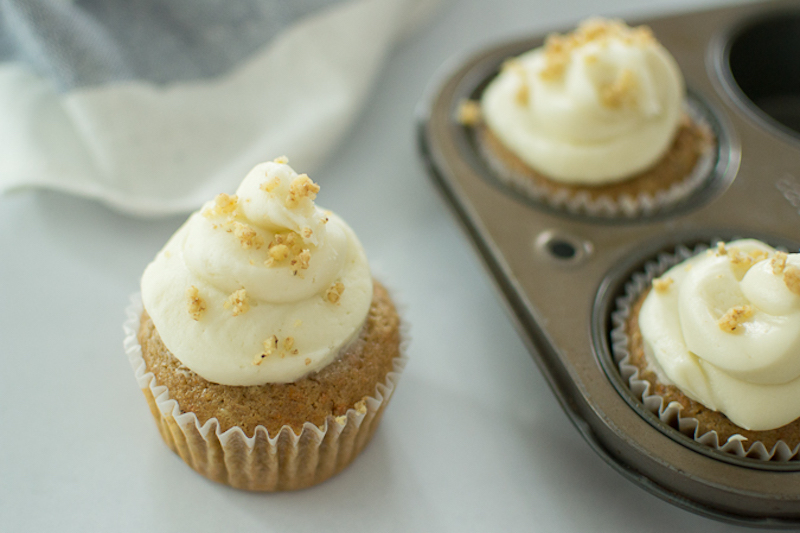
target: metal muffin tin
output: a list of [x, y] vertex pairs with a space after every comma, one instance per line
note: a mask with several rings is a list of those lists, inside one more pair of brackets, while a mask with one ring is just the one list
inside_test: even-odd
[[792, 251], [800, 248], [800, 108], [800, 1], [734, 7], [631, 22], [648, 25], [680, 65], [691, 94], [710, 111], [720, 144], [717, 163], [707, 185], [680, 205], [652, 217], [603, 219], [569, 215], [537, 204], [496, 181], [471, 145], [470, 131], [453, 120], [461, 99], [477, 96], [505, 59], [540, 45], [544, 36], [522, 39], [485, 50], [460, 64], [424, 103], [419, 128], [420, 148], [436, 182], [466, 228], [507, 303], [525, 342], [571, 421], [596, 452], [625, 477], [678, 506], [721, 520], [761, 527], [800, 527], [800, 462], [768, 462], [728, 455], [700, 445], [662, 424], [630, 394], [610, 356], [610, 314], [626, 280], [660, 252], [721, 238], [754, 237]]

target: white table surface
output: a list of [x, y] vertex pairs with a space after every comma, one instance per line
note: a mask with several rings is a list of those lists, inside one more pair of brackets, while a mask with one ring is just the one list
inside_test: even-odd
[[[588, 447], [568, 420], [520, 340], [476, 253], [430, 180], [416, 152], [414, 109], [443, 62], [492, 42], [569, 25], [599, 10], [591, 1], [464, 0], [450, 3], [430, 24], [396, 48], [355, 127], [326, 167], [311, 176], [322, 185], [321, 204], [343, 215], [359, 234], [376, 272], [394, 291], [411, 326], [410, 362], [374, 440], [348, 470], [321, 485], [298, 493], [252, 494], [214, 484], [195, 473], [162, 443], [122, 349], [123, 310], [144, 268], [185, 217], [143, 220], [122, 215], [94, 202], [51, 192], [31, 191], [0, 197], [0, 522], [2, 531], [283, 531], [300, 532], [451, 531], [723, 531], [746, 530], [697, 516], [663, 501], [621, 477]], [[604, 1], [601, 13], [629, 17], [698, 8], [693, 0]]]

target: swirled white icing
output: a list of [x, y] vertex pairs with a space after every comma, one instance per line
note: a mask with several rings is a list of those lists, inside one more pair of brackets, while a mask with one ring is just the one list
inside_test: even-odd
[[800, 417], [800, 254], [781, 254], [756, 239], [730, 242], [722, 251], [710, 250], [671, 268], [654, 285], [641, 307], [639, 322], [646, 355], [663, 381], [671, 382], [687, 395], [708, 408], [722, 412], [734, 423], [745, 429], [764, 430], [780, 427]]
[[481, 98], [482, 114], [489, 129], [507, 148], [532, 168], [553, 180], [568, 183], [597, 185], [624, 180], [656, 163], [668, 150], [679, 127], [685, 90], [682, 75], [672, 56], [655, 40], [645, 27], [631, 28], [619, 21], [591, 19], [582, 23], [573, 34], [549, 36], [544, 47], [533, 50], [507, 62], [499, 75], [488, 85]]
[[306, 175], [298, 175], [283, 161], [259, 164], [245, 177], [234, 198], [221, 195], [188, 218], [144, 272], [141, 284], [143, 303], [166, 346], [181, 363], [209, 381], [229, 385], [251, 385], [292, 382], [327, 365], [360, 331], [372, 300], [372, 279], [364, 251], [352, 230], [339, 217], [316, 206], [313, 201], [318, 188]]

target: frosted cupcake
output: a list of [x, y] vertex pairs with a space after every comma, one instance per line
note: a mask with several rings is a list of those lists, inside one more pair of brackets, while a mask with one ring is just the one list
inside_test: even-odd
[[700, 184], [710, 168], [713, 138], [708, 127], [687, 113], [684, 80], [675, 61], [646, 27], [630, 28], [620, 21], [592, 19], [582, 22], [573, 33], [549, 36], [543, 46], [506, 61], [495, 79], [484, 89], [479, 102], [465, 102], [458, 111], [461, 122], [475, 128], [476, 142], [485, 159], [500, 179], [535, 198], [573, 212], [612, 215], [636, 215], [653, 211], [684, 198]]
[[616, 317], [615, 350], [624, 374], [630, 374], [631, 387], [662, 419], [700, 441], [733, 453], [766, 459], [796, 459], [800, 441], [800, 266], [800, 254], [785, 254], [759, 241], [747, 239], [723, 244], [678, 263], [658, 277], [632, 283]]
[[352, 230], [339, 217], [316, 206], [314, 200], [319, 188], [308, 176], [295, 173], [284, 158], [256, 166], [243, 181], [234, 197], [221, 194], [188, 219], [145, 270], [141, 283], [143, 308], [133, 308], [126, 349], [165, 442], [197, 471], [215, 481], [250, 490], [292, 490], [319, 483], [344, 468], [368, 442], [388, 401], [403, 363], [399, 317], [386, 290], [372, 279], [364, 251]]

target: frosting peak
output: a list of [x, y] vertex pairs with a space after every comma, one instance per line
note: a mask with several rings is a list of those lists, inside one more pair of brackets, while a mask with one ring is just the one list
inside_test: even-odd
[[351, 229], [338, 216], [322, 210], [313, 203], [320, 187], [304, 174], [297, 175], [284, 158], [257, 165], [245, 178], [234, 197], [222, 194], [189, 217], [145, 271], [142, 281], [143, 302], [166, 346], [186, 366], [211, 382], [229, 385], [254, 385], [272, 382], [292, 382], [329, 364], [360, 331], [372, 299], [372, 281], [364, 251]]
[[[760, 430], [780, 427], [800, 416], [800, 285], [795, 284], [795, 276], [800, 281], [800, 254], [784, 254], [756, 240], [740, 240], [699, 255], [670, 269], [653, 287], [642, 306], [639, 319], [646, 354], [657, 366], [657, 370], [689, 396], [709, 408], [723, 412], [734, 423], [746, 429]], [[665, 279], [671, 281], [665, 288], [662, 284]]]
[[684, 94], [683, 79], [672, 57], [654, 38], [647, 27], [631, 28], [620, 21], [591, 19], [584, 22], [571, 34], [549, 36], [544, 47], [533, 50], [507, 62], [497, 77], [487, 88], [482, 98], [483, 115], [488, 126], [503, 144], [529, 165], [551, 179], [568, 183], [599, 184], [622, 180], [653, 165], [668, 149], [678, 128]]

